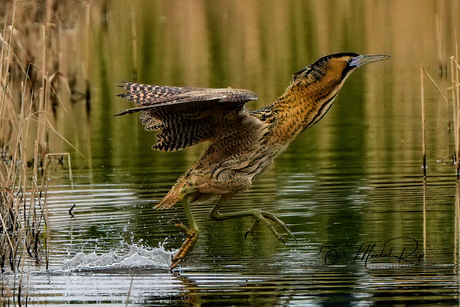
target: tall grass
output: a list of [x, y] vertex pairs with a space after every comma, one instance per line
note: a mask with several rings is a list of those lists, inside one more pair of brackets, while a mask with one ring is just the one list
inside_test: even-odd
[[[0, 182], [1, 186], [0, 195], [0, 267], [2, 271], [8, 266], [13, 272], [21, 271], [26, 256], [30, 256], [38, 264], [41, 260], [41, 252], [46, 243], [46, 236], [44, 231], [46, 227], [46, 204], [41, 196], [47, 191], [41, 186], [42, 179], [40, 169], [47, 151], [44, 132], [48, 123], [46, 112], [50, 103], [49, 94], [43, 86], [46, 82], [44, 78], [32, 80], [29, 75], [32, 65], [23, 70], [23, 79], [20, 83], [11, 74], [14, 65], [22, 65], [17, 60], [17, 56], [12, 49], [15, 29], [16, 2], [12, 10], [11, 25], [5, 25], [2, 35], [0, 66], [1, 79], [0, 94], [0, 157], [2, 161], [0, 169]], [[42, 85], [36, 93], [33, 88], [40, 80]], [[34, 165], [32, 175], [27, 166], [28, 161]], [[13, 96], [19, 87], [19, 97]], [[30, 157], [29, 152], [33, 153]]]
[[66, 153], [50, 153], [50, 134], [63, 138], [53, 127], [54, 110], [59, 102], [59, 97], [57, 87], [63, 83], [68, 90], [70, 82], [59, 70], [59, 54], [49, 37], [56, 37], [58, 29], [51, 21], [53, 10], [52, 1], [47, 1], [42, 23], [28, 17], [35, 13], [27, 8], [19, 6], [17, 1], [12, 1], [10, 5], [2, 8], [10, 15], [4, 19], [3, 29], [0, 33], [0, 188], [0, 271], [8, 269], [14, 272], [21, 272], [21, 279], [26, 260], [32, 260], [36, 263], [48, 266], [47, 235], [48, 228], [46, 195], [47, 191], [46, 178], [49, 174], [50, 161], [57, 156], [62, 160], [65, 155], [70, 166], [70, 156]]

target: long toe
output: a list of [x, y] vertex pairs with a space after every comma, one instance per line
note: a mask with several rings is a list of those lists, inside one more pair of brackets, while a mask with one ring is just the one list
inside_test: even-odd
[[198, 238], [198, 233], [190, 232], [192, 231], [187, 231], [186, 235], [187, 237], [180, 249], [172, 259], [172, 264], [170, 265], [170, 269], [172, 270], [177, 267], [177, 266], [193, 248]]
[[284, 222], [278, 218], [272, 213], [270, 212], [262, 211], [263, 216], [268, 219], [269, 219], [277, 224], [285, 230], [285, 232], [295, 239], [297, 241], [294, 235], [293, 234]]
[[293, 237], [295, 240], [295, 237], [284, 222], [275, 216], [273, 213], [256, 209], [251, 212], [255, 220], [249, 229], [245, 234], [245, 240], [247, 237], [247, 235], [253, 233], [259, 222], [262, 222], [266, 227], [270, 229], [270, 230], [277, 239], [281, 241], [285, 244], [285, 242], [281, 235], [277, 232], [274, 226], [267, 220], [270, 220], [284, 229], [286, 233]]
[[247, 237], [248, 235], [253, 233], [260, 222], [257, 218], [254, 218], [253, 224], [251, 226], [246, 232], [245, 235], [245, 240], [247, 240]]
[[[270, 229], [270, 230], [276, 238], [284, 243], [284, 241], [281, 236], [276, 230], [274, 227], [274, 226], [263, 216], [268, 214], [273, 216], [274, 218], [274, 215], [270, 213], [262, 211], [262, 210], [257, 209], [253, 211], [254, 218], [260, 222], [262, 222], [266, 227]], [[258, 225], [255, 225], [253, 224], [254, 228]], [[255, 230], [253, 229], [252, 229], [253, 232]], [[251, 226], [250, 231], [251, 229], [252, 227]]]
[[170, 270], [172, 270], [177, 267], [177, 266], [182, 260], [182, 258], [177, 258], [175, 261], [173, 258], [173, 262], [170, 266]]
[[175, 227], [179, 229], [188, 237], [189, 237], [193, 236], [193, 232], [192, 232], [182, 223], [178, 221], [175, 225]]

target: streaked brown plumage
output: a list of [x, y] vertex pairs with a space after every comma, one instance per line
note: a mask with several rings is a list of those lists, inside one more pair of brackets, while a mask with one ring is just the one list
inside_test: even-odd
[[286, 225], [271, 213], [257, 209], [224, 214], [219, 212], [222, 205], [235, 195], [250, 188], [254, 178], [270, 166], [274, 158], [298, 134], [318, 122], [331, 107], [346, 78], [357, 68], [366, 64], [386, 59], [389, 56], [361, 55], [350, 53], [340, 53], [324, 57], [293, 75], [293, 79], [285, 93], [272, 104], [255, 111], [248, 111], [244, 106], [246, 102], [258, 99], [253, 91], [229, 88], [221, 89], [174, 87], [146, 85], [127, 82], [122, 86], [128, 91], [120, 96], [136, 103], [137, 107], [122, 111], [118, 115], [141, 112], [142, 122], [147, 130], [160, 130], [154, 149], [169, 151], [179, 150], [209, 140], [210, 145], [196, 164], [181, 177], [156, 207], [160, 209], [169, 208], [181, 200], [186, 211], [190, 224], [190, 230], [181, 224], [175, 225], [184, 231], [187, 238], [179, 251], [173, 258], [172, 270], [195, 245], [199, 231], [190, 209], [189, 205], [216, 197], [220, 198], [210, 213], [210, 217], [217, 220], [247, 216], [253, 216], [254, 222], [246, 234], [251, 233], [260, 222], [266, 225], [278, 239], [283, 240], [270, 221], [282, 227], [288, 234], [292, 235]]

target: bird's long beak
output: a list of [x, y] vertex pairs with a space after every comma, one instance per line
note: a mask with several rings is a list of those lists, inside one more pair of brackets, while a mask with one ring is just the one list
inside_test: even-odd
[[349, 64], [350, 66], [359, 67], [372, 63], [385, 60], [390, 58], [390, 56], [386, 55], [361, 55], [354, 57]]

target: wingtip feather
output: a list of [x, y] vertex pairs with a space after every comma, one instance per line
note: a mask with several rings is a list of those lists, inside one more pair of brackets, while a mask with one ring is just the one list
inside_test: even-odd
[[130, 113], [129, 110], [130, 109], [124, 109], [126, 110], [122, 110], [113, 115], [114, 116], [120, 116], [125, 115]]

